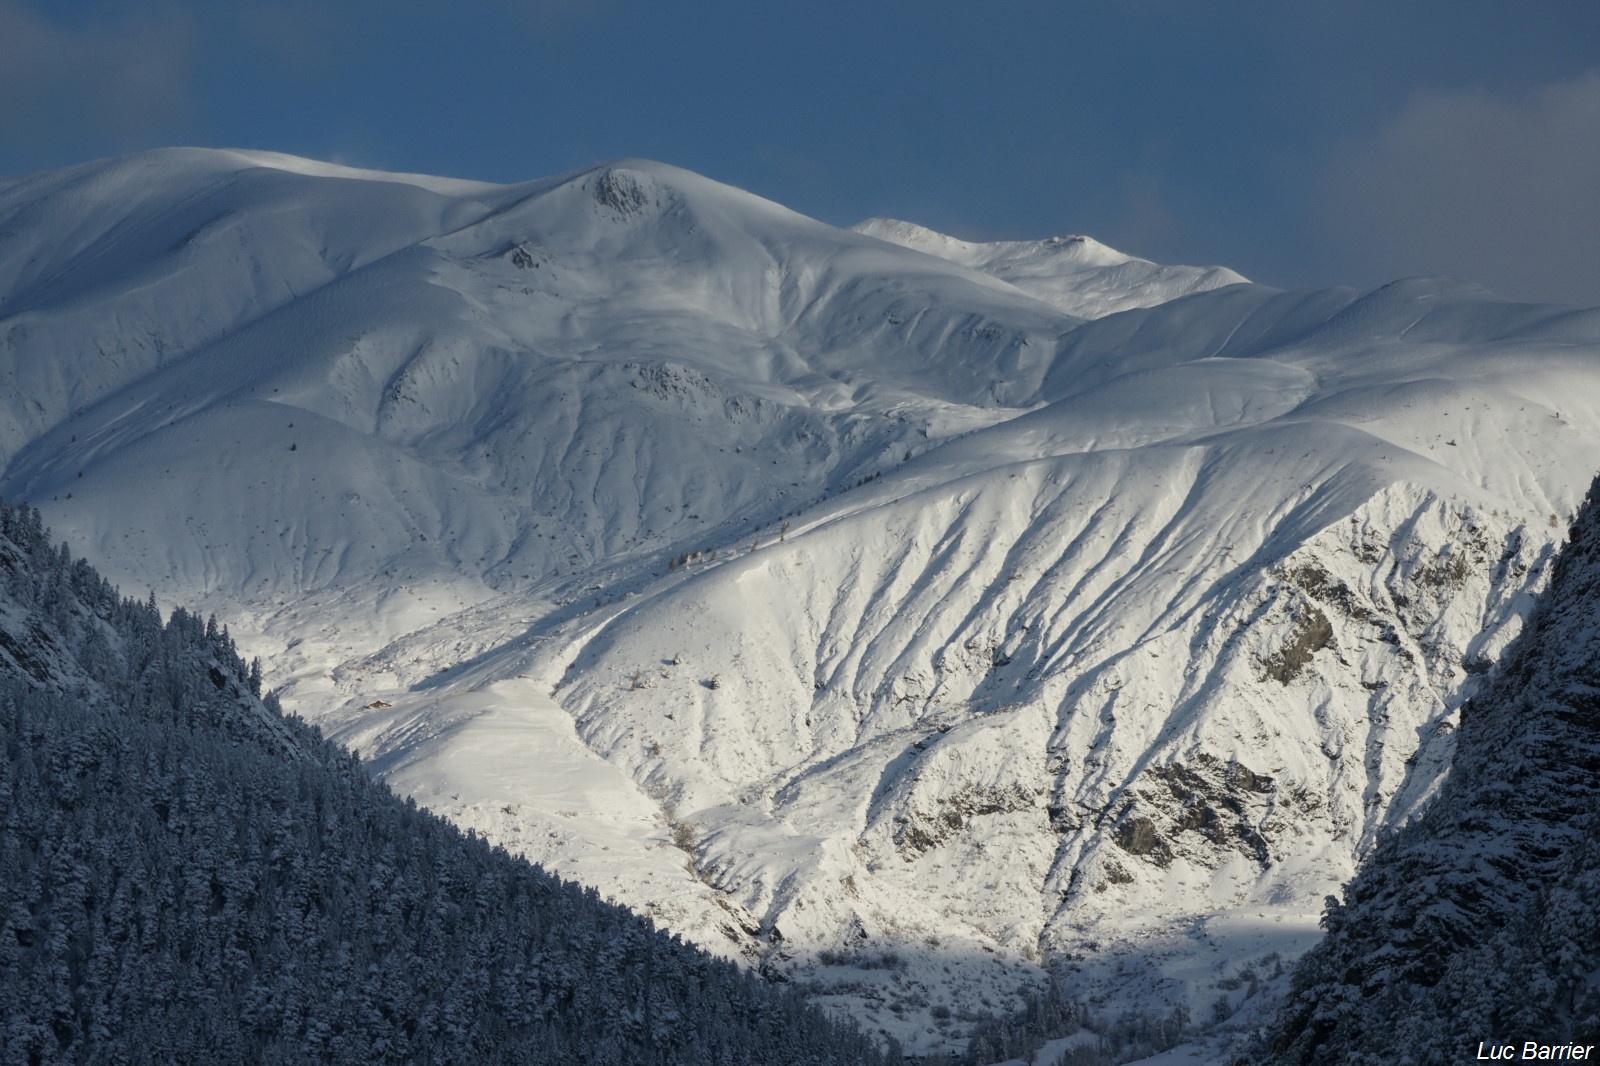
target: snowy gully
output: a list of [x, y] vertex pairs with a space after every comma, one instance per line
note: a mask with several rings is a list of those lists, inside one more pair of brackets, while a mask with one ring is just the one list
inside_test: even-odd
[[1595, 1045], [1544, 1045], [1534, 1041], [1527, 1041], [1521, 1046], [1520, 1055], [1516, 1044], [1494, 1044], [1480, 1041], [1476, 1057], [1478, 1060], [1521, 1061], [1574, 1061], [1590, 1058]]

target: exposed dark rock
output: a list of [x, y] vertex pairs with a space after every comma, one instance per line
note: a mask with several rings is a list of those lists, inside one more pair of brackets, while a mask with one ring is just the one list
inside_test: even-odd
[[973, 787], [961, 790], [943, 801], [937, 814], [930, 818], [908, 815], [899, 820], [894, 833], [895, 842], [905, 851], [919, 853], [937, 846], [963, 829], [972, 818], [990, 814], [1005, 813], [1034, 806], [1035, 794], [1022, 786], [1016, 785], [1005, 789], [988, 789]]
[[1327, 616], [1312, 603], [1306, 602], [1300, 606], [1297, 626], [1289, 641], [1266, 663], [1264, 677], [1287, 685], [1298, 676], [1317, 652], [1329, 646], [1333, 640], [1333, 628]]

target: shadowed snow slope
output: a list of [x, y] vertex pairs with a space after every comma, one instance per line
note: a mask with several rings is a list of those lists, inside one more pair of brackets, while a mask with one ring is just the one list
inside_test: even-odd
[[1086, 241], [974, 246], [889, 222], [845, 232], [676, 168], [635, 160], [512, 187], [372, 173], [260, 153], [172, 150], [0, 182], [0, 493], [28, 500], [116, 581], [223, 611], [292, 705], [361, 750], [417, 799], [704, 942], [793, 974], [920, 1048], [944, 1045], [960, 1026], [931, 1007], [1003, 998], [1052, 960], [1107, 995], [1211, 1006], [1225, 971], [1262, 945], [1303, 946], [1324, 894], [1439, 785], [1462, 702], [1523, 618], [1600, 453], [1600, 312], [1510, 304], [1462, 283], [1417, 279], [1375, 291], [1278, 292], [1223, 271], [1155, 266]]

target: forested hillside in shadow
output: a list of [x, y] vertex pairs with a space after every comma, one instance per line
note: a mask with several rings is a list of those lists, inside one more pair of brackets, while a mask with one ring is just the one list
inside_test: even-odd
[[261, 695], [259, 666], [243, 663], [226, 631], [179, 608], [164, 623], [155, 603], [124, 599], [89, 566], [51, 543], [35, 509], [0, 505], [0, 954], [0, 1059], [13, 1063], [518, 1063], [801, 1064], [886, 1062], [884, 1055], [858, 1031], [830, 1022], [799, 998], [657, 932], [647, 921], [461, 832], [370, 780], [357, 760]]

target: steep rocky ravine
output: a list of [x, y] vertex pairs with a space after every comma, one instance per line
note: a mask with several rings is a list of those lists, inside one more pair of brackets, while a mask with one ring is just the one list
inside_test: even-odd
[[1338, 901], [1330, 899], [1324, 922], [1328, 935], [1302, 962], [1267, 1049], [1275, 1061], [1287, 1063], [1455, 1062], [1472, 1058], [1480, 1044], [1504, 1045], [1590, 1043], [1600, 1040], [1600, 992], [1593, 979], [1600, 966], [1600, 484], [1596, 480], [1526, 629], [1491, 669], [1486, 688], [1465, 705], [1449, 776], [1423, 816], [1382, 842]]

